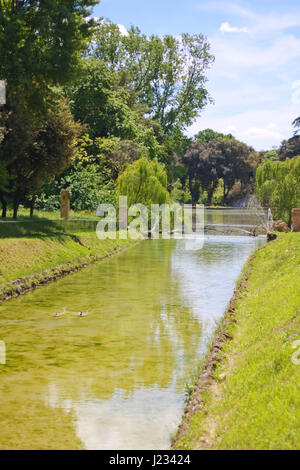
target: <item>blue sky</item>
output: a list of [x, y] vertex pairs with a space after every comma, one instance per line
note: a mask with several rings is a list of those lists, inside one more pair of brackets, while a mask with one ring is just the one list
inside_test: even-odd
[[300, 0], [254, 0], [250, 1], [203, 0], [103, 0], [94, 10], [94, 16], [109, 18], [114, 22], [128, 28], [132, 25], [139, 26], [144, 33], [161, 35], [168, 34], [177, 35], [184, 32], [192, 34], [201, 33], [207, 36], [216, 61], [207, 75], [209, 80], [207, 86], [214, 100], [214, 105], [208, 105], [188, 132], [192, 135], [202, 129], [209, 127], [222, 132], [231, 132], [238, 138], [259, 150], [266, 149], [279, 145], [282, 139], [291, 137], [293, 131], [291, 123], [300, 113]]

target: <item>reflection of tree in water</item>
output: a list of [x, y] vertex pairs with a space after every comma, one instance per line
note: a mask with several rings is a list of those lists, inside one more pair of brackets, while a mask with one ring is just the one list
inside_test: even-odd
[[[17, 425], [23, 432], [23, 445], [27, 438], [30, 449], [31, 435], [36, 431], [34, 439], [46, 442], [48, 429], [57, 448], [64, 444], [70, 436], [74, 436], [74, 415], [83, 404], [107, 403], [107, 413], [110, 407], [119, 402], [117, 396], [134, 398], [127, 403], [135, 403], [137, 392], [153, 397], [152, 389], [167, 389], [173, 391], [168, 397], [176, 401], [175, 392], [182, 393], [185, 382], [199, 363], [199, 353], [206, 331], [205, 316], [222, 315], [243, 261], [254, 248], [254, 239], [245, 239], [241, 242], [225, 241], [206, 243], [204, 249], [198, 252], [177, 252], [172, 241], [146, 241], [125, 253], [47, 286], [1, 306], [0, 326], [1, 337], [7, 344], [7, 367], [0, 369], [1, 379], [0, 388], [1, 400], [0, 417], [2, 425], [0, 432], [0, 443], [13, 447], [17, 438], [13, 428]], [[53, 312], [62, 311], [65, 306], [69, 312], [90, 311], [84, 319], [70, 313], [54, 319]], [[214, 303], [210, 298], [214, 291]], [[65, 413], [62, 408], [70, 411]]]
[[[79, 398], [80, 394], [109, 398], [117, 388], [129, 394], [137, 387], [165, 387], [176, 380], [184, 382], [184, 370], [180, 370], [180, 365], [195, 356], [198, 341], [201, 334], [201, 326], [188, 309], [182, 306], [178, 293], [178, 285], [171, 284], [170, 257], [173, 242], [146, 242], [130, 252], [130, 258], [120, 256], [104, 267], [110, 269], [109, 276], [101, 276], [101, 287], [92, 296], [86, 291], [86, 299], [80, 299], [88, 304], [88, 310], [95, 313], [96, 305], [102, 305], [105, 310], [104, 296], [107, 303], [118, 303], [112, 308], [107, 304], [107, 313], [96, 319], [96, 314], [93, 315], [93, 330], [86, 329], [83, 336], [81, 330], [79, 335], [73, 330], [72, 335], [77, 351], [74, 358], [74, 349], [71, 344], [69, 352], [73, 363], [62, 379], [63, 388], [71, 384], [69, 391], [74, 398]], [[74, 389], [72, 382], [74, 375], [78, 383]], [[67, 353], [62, 351], [64, 358], [68, 361]], [[82, 384], [78, 384], [79, 376]]]
[[[172, 241], [143, 243], [119, 256], [31, 293], [2, 307], [1, 331], [9, 347], [9, 365], [2, 377], [2, 405], [10, 410], [10, 416], [23, 416], [26, 421], [29, 415], [37, 422], [39, 410], [45, 410], [49, 383], [55, 383], [57, 392], [61, 397], [61, 401], [69, 399], [74, 402], [95, 399], [107, 399], [113, 396], [116, 390], [121, 390], [128, 396], [139, 388], [166, 387], [173, 384], [182, 387], [188, 374], [187, 369], [192, 358], [196, 359], [197, 346], [201, 332], [201, 325], [188, 308], [182, 306], [178, 290], [178, 282], [171, 277], [170, 255], [173, 248]], [[70, 314], [57, 319], [52, 316], [55, 311], [61, 311], [65, 305], [68, 311], [88, 310], [91, 314], [82, 319]], [[51, 428], [52, 420], [57, 420], [57, 414], [42, 411]], [[27, 393], [30, 400], [23, 400]], [[62, 433], [65, 426], [62, 421]]]
[[205, 209], [205, 224], [234, 225], [260, 225], [260, 223], [256, 213], [254, 213], [250, 210], [246, 209], [236, 209]]

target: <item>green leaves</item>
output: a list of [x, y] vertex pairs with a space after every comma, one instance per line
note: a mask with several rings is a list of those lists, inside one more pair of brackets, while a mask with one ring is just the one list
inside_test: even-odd
[[22, 100], [29, 108], [33, 108], [37, 111], [45, 110], [45, 103], [49, 98], [52, 86], [67, 83], [77, 74], [82, 52], [86, 49], [88, 40], [90, 36], [92, 23], [86, 21], [92, 6], [99, 2], [95, 0], [50, 0], [41, 2], [37, 1], [25, 2], [1, 1], [0, 6], [0, 49], [1, 53], [0, 68], [0, 78], [7, 81], [8, 102]]
[[71, 105], [75, 118], [79, 120], [86, 125], [89, 136], [96, 144], [96, 139], [116, 139], [135, 142], [141, 150], [147, 151], [151, 157], [157, 156], [160, 150], [155, 133], [155, 127], [150, 120], [146, 120], [143, 116], [144, 108], [135, 110], [135, 106], [130, 107], [131, 103], [130, 93], [123, 87], [119, 86], [116, 74], [103, 63], [94, 59], [89, 59], [84, 62], [83, 73], [79, 80], [75, 82], [73, 86], [68, 92], [71, 99]]
[[214, 59], [209, 50], [209, 45], [205, 37], [199, 34], [192, 36], [184, 34], [178, 39], [170, 35], [165, 36], [162, 38], [154, 35], [147, 37], [137, 28], [132, 27], [126, 36], [122, 35], [117, 26], [106, 20], [101, 20], [96, 27], [92, 45], [89, 51], [90, 56], [100, 59], [113, 71], [117, 73], [128, 91], [135, 96], [138, 102], [148, 105], [150, 115], [161, 124], [166, 133], [170, 132], [175, 125], [184, 128], [192, 123], [194, 119], [210, 99], [204, 86], [206, 81], [205, 72]]
[[259, 199], [262, 204], [271, 206], [277, 218], [280, 218], [290, 225], [291, 223], [291, 212], [294, 207], [299, 207], [300, 203], [300, 156], [287, 160], [283, 162], [271, 161], [266, 161], [262, 166], [258, 168], [256, 174], [257, 192]]
[[9, 178], [9, 187], [4, 189], [19, 203], [25, 196], [32, 195], [41, 188], [46, 181], [55, 175], [59, 174], [69, 166], [76, 152], [77, 139], [82, 130], [81, 125], [75, 122], [71, 113], [67, 102], [60, 100], [49, 113], [45, 122], [35, 122], [23, 108], [19, 107], [10, 114], [7, 123], [9, 129], [0, 148], [0, 160], [5, 167]]
[[187, 168], [190, 190], [194, 203], [198, 202], [201, 188], [207, 192], [208, 196], [208, 204], [210, 204], [212, 199], [213, 194], [219, 184], [219, 180], [222, 179], [224, 184], [223, 199], [223, 203], [227, 202], [228, 195], [237, 180], [243, 183], [248, 183], [254, 175], [255, 161], [253, 149], [243, 143], [238, 141], [231, 136], [224, 136], [208, 129], [198, 134], [196, 141], [192, 143], [183, 156], [182, 162]]
[[117, 196], [127, 196], [128, 200], [128, 206], [138, 203], [144, 204], [145, 206], [149, 207], [153, 204], [160, 204], [167, 203], [169, 199], [169, 195], [167, 189], [167, 175], [163, 166], [155, 159], [151, 161], [147, 157], [143, 157], [138, 160], [127, 167], [125, 171], [120, 175], [117, 181]]
[[221, 138], [233, 139], [234, 138], [232, 134], [228, 134], [226, 135], [222, 133], [220, 133], [208, 128], [208, 129], [203, 130], [198, 132], [195, 136], [195, 140], [201, 143], [205, 143]]
[[98, 164], [91, 164], [86, 168], [80, 166], [76, 166], [66, 173], [60, 178], [59, 182], [53, 179], [46, 184], [42, 191], [38, 196], [36, 200], [36, 207], [44, 210], [53, 211], [60, 208], [60, 193], [61, 189], [68, 189], [72, 192], [71, 204], [71, 208], [77, 211], [87, 210], [90, 211], [95, 211], [100, 203], [115, 203], [115, 186], [113, 182], [105, 182], [103, 177], [99, 172]]
[[282, 162], [288, 158], [292, 158], [299, 155], [300, 153], [300, 135], [296, 135], [291, 138], [282, 142], [278, 152], [279, 156], [279, 158]]
[[0, 191], [3, 191], [7, 189], [8, 179], [9, 181], [9, 176], [7, 171], [5, 167], [1, 165], [0, 166]]

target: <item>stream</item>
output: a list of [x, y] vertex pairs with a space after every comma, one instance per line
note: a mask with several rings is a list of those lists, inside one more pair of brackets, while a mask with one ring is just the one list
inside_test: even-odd
[[[202, 250], [186, 251], [183, 240], [162, 240], [144, 241], [122, 253], [1, 305], [0, 310], [0, 338], [6, 345], [6, 366], [0, 366], [0, 448], [69, 448], [134, 450], [139, 449], [169, 449], [171, 439], [180, 423], [186, 400], [186, 383], [192, 383], [232, 294], [243, 265], [253, 250], [265, 242], [265, 237], [227, 236], [206, 236]], [[84, 312], [84, 317], [79, 316], [80, 311]]]

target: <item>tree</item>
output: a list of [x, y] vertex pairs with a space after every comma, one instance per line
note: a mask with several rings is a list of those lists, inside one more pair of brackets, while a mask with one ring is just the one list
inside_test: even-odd
[[[9, 175], [9, 189], [1, 194], [4, 201], [3, 214], [5, 217], [7, 199], [13, 199], [14, 218], [17, 218], [19, 204], [27, 196], [33, 196], [48, 179], [63, 172], [70, 164], [76, 152], [77, 139], [82, 130], [81, 126], [75, 122], [66, 101], [58, 101], [54, 109], [49, 112], [46, 122], [37, 127], [28, 114], [24, 113], [12, 113], [8, 122], [10, 130], [6, 135], [0, 150], [0, 160], [4, 160], [6, 169]], [[20, 150], [16, 149], [16, 135], [23, 144]], [[17, 153], [17, 158], [6, 159], [6, 155]]]
[[46, 103], [51, 95], [51, 87], [68, 83], [77, 75], [81, 53], [87, 48], [87, 42], [90, 37], [93, 20], [86, 21], [91, 12], [91, 8], [98, 2], [94, 0], [51, 0], [47, 1], [1, 0], [0, 5], [0, 79], [6, 80], [8, 104], [18, 103], [22, 100], [31, 111], [34, 109], [40, 112], [47, 109]]
[[198, 203], [201, 190], [207, 192], [207, 201], [210, 206], [214, 192], [219, 184], [219, 180], [223, 179], [223, 204], [227, 203], [229, 193], [237, 180], [247, 184], [254, 176], [255, 172], [255, 154], [253, 149], [245, 144], [233, 138], [222, 137], [215, 140], [209, 140], [202, 143], [197, 141], [193, 142], [182, 158], [182, 162], [187, 168], [188, 181], [193, 203]]
[[263, 157], [264, 160], [274, 161], [278, 161], [279, 159], [279, 155], [277, 151], [276, 150], [273, 150], [266, 152]]
[[205, 143], [222, 138], [233, 139], [234, 137], [230, 134], [225, 134], [217, 132], [211, 129], [208, 128], [206, 129], [198, 132], [194, 137], [195, 140], [201, 143]]
[[82, 166], [87, 168], [91, 165], [97, 165], [99, 174], [100, 172], [105, 180], [116, 180], [121, 172], [125, 169], [125, 166], [140, 158], [141, 156], [142, 148], [136, 141], [122, 140], [118, 137], [96, 138], [93, 142], [86, 133], [79, 140], [79, 149], [77, 157], [74, 163], [74, 166]]
[[210, 205], [213, 194], [218, 184], [219, 178], [220, 177], [218, 171], [219, 163], [217, 162], [221, 160], [221, 152], [217, 148], [215, 142], [210, 142], [209, 144], [205, 144], [198, 142], [193, 142], [186, 152], [184, 154], [182, 158], [182, 162], [187, 168], [187, 176], [193, 204], [198, 204], [201, 190], [208, 192], [208, 204]]
[[170, 193], [170, 200], [173, 202], [185, 202], [185, 192], [179, 179], [172, 184], [171, 192]]
[[255, 177], [255, 169], [253, 165], [255, 161], [255, 154], [254, 149], [235, 139], [220, 138], [216, 141], [217, 145], [217, 149], [221, 152], [222, 156], [221, 161], [219, 161], [219, 167], [218, 171], [220, 178], [222, 178], [224, 183], [223, 204], [227, 204], [228, 196], [236, 181], [240, 181], [245, 184]]
[[214, 59], [210, 52], [208, 43], [205, 37], [200, 34], [192, 36], [184, 33], [178, 38], [168, 35], [161, 38], [154, 35], [147, 37], [138, 28], [132, 27], [126, 36], [122, 35], [117, 26], [103, 19], [98, 22], [90, 51], [90, 55], [107, 64], [113, 71], [118, 73], [120, 83], [124, 85], [135, 101], [148, 106], [148, 115], [160, 123], [165, 133], [169, 133], [174, 127], [186, 128], [200, 112], [210, 99], [205, 86], [205, 72]]
[[134, 138], [136, 135], [136, 125], [133, 114], [127, 105], [128, 97], [126, 90], [115, 86], [113, 73], [102, 63], [94, 60], [84, 61], [83, 72], [80, 78], [73, 86], [69, 94], [71, 101], [72, 111], [76, 119], [88, 126], [89, 134], [91, 138], [113, 136], [126, 139]]
[[296, 136], [299, 132], [300, 128], [300, 116], [294, 120], [292, 124], [296, 129], [295, 134]]
[[[3, 164], [0, 163], [0, 199], [1, 197], [1, 191], [6, 189], [5, 188], [7, 187], [8, 179], [8, 174], [6, 169]], [[0, 146], [1, 148], [1, 144], [4, 138], [6, 129], [4, 127], [0, 127]]]
[[123, 88], [118, 85], [115, 74], [106, 65], [99, 61], [93, 59], [89, 59], [84, 62], [82, 75], [68, 91], [68, 95], [71, 101], [71, 106], [75, 119], [88, 126], [87, 131], [91, 140], [97, 145], [95, 139], [100, 138], [110, 138], [112, 137], [127, 141], [132, 140], [149, 151], [152, 157], [156, 156], [159, 150], [159, 146], [154, 131], [141, 114], [133, 110], [129, 106], [129, 93]]
[[[7, 115], [9, 133], [5, 136], [0, 152], [1, 175], [9, 173], [9, 194], [6, 190], [5, 197], [2, 189], [1, 197], [4, 217], [6, 213], [6, 205], [10, 195], [14, 201], [14, 216], [16, 216], [20, 199], [33, 191], [52, 170], [51, 161], [56, 159], [55, 166], [57, 171], [65, 165], [65, 160], [58, 162], [58, 156], [62, 156], [57, 147], [57, 156], [48, 154], [53, 146], [51, 140], [45, 141], [55, 128], [55, 123], [51, 122], [54, 112], [57, 116], [56, 102], [59, 91], [56, 87], [67, 84], [77, 76], [80, 67], [82, 53], [86, 50], [94, 21], [86, 21], [96, 0], [49, 0], [45, 1], [31, 0], [1, 0], [0, 8], [0, 79], [6, 81], [6, 105], [1, 108], [0, 126]], [[63, 139], [59, 129], [62, 123], [59, 117], [55, 134], [58, 143]], [[71, 115], [66, 116], [65, 129], [70, 123]], [[44, 157], [44, 163], [39, 160]], [[62, 113], [67, 110], [63, 107]]]
[[281, 219], [291, 225], [291, 221], [292, 209], [299, 206], [300, 202], [300, 156], [292, 159], [288, 159], [284, 162], [268, 161], [258, 168], [256, 174], [256, 180], [257, 194], [259, 199], [262, 204], [271, 206], [276, 217]]
[[282, 142], [278, 152], [280, 161], [283, 161], [294, 157], [300, 155], [300, 135], [296, 135], [291, 138]]
[[1, 187], [0, 194], [0, 198], [2, 205], [2, 217], [5, 218], [7, 211], [7, 203], [11, 202], [12, 196], [11, 192], [13, 183], [13, 177], [17, 177], [17, 175], [12, 173], [12, 169], [15, 164], [15, 170], [22, 167], [27, 154], [28, 149], [32, 144], [37, 135], [39, 126], [40, 126], [30, 114], [24, 110], [24, 106], [20, 103], [15, 106], [13, 112], [11, 108], [8, 112], [7, 107], [2, 106], [0, 113], [0, 125], [3, 129], [5, 125], [6, 130], [0, 149], [0, 158], [1, 166], [6, 173], [6, 180], [9, 181], [9, 186], [6, 185], [5, 190]]
[[150, 161], [147, 157], [143, 157], [127, 166], [125, 170], [119, 177], [117, 181], [117, 196], [127, 196], [128, 200], [128, 206], [139, 203], [144, 205], [150, 208], [151, 204], [163, 204], [169, 202], [169, 195], [167, 189], [167, 175], [163, 165], [159, 163], [156, 159]]
[[71, 208], [77, 211], [95, 211], [100, 203], [108, 203], [115, 204], [115, 184], [111, 181], [106, 182], [101, 174], [98, 170], [98, 165], [94, 164], [90, 164], [87, 168], [80, 165], [74, 166], [68, 170], [59, 178], [53, 178], [46, 183], [36, 198], [36, 207], [43, 210], [52, 211], [59, 209], [60, 205], [60, 191], [63, 189], [68, 189], [72, 192], [71, 204]]

